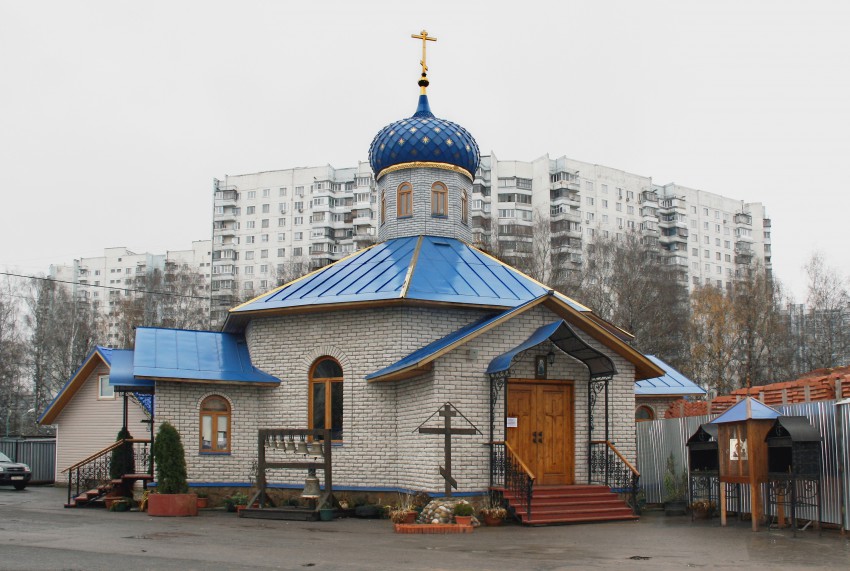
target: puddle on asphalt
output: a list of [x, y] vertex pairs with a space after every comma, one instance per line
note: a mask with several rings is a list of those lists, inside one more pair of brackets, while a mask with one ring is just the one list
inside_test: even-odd
[[198, 534], [191, 533], [169, 532], [160, 532], [156, 533], [132, 536], [125, 536], [122, 538], [127, 539], [152, 540], [177, 538], [186, 537], [198, 537]]

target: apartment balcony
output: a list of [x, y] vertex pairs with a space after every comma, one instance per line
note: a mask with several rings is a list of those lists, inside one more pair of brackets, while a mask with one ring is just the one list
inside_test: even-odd
[[238, 194], [234, 191], [229, 191], [227, 192], [220, 192], [216, 193], [214, 201], [214, 206], [232, 207], [236, 207], [238, 199]]
[[561, 189], [578, 192], [580, 189], [580, 185], [578, 180], [559, 180], [561, 181], [551, 182], [550, 185], [550, 189], [553, 190], [561, 190]]
[[228, 227], [224, 227], [214, 230], [214, 235], [225, 237], [223, 236], [236, 236], [237, 232], [235, 225]]
[[236, 221], [237, 217], [234, 208], [225, 208], [223, 213], [218, 213], [214, 214], [214, 220], [222, 222], [231, 221]]
[[685, 220], [677, 218], [670, 220], [665, 220], [663, 217], [658, 220], [658, 226], [662, 228], [672, 228], [685, 229], [687, 232], [687, 224]]
[[373, 220], [371, 214], [369, 215], [360, 215], [355, 217], [351, 220], [351, 224], [356, 226], [369, 225], [373, 224]]
[[772, 224], [771, 221], [771, 219], [765, 219], [767, 218], [763, 219], [763, 227], [766, 229], [770, 229]]
[[752, 215], [745, 213], [736, 213], [734, 219], [735, 223], [739, 225], [752, 226]]
[[657, 206], [659, 202], [658, 194], [654, 191], [645, 190], [640, 193], [640, 203], [647, 204]]
[[671, 265], [684, 268], [688, 268], [688, 260], [685, 256], [674, 255], [667, 258], [667, 264]]
[[665, 246], [677, 243], [687, 243], [688, 239], [687, 234], [683, 235], [677, 233], [673, 235], [667, 235], [661, 234], [658, 238], [660, 244]]

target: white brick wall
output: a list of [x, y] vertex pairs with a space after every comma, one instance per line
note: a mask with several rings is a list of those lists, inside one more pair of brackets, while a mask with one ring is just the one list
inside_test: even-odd
[[[254, 319], [246, 333], [254, 365], [282, 380], [280, 387], [262, 388], [186, 383], [157, 383], [157, 422], [169, 420], [180, 430], [187, 452], [190, 480], [197, 482], [246, 482], [251, 464], [256, 458], [256, 435], [259, 428], [305, 428], [308, 420], [308, 373], [312, 362], [327, 354], [339, 360], [344, 372], [344, 443], [334, 447], [334, 482], [338, 487], [403, 488], [440, 492], [444, 485], [438, 467], [443, 464], [443, 436], [419, 434], [415, 429], [447, 401], [452, 402], [483, 434], [453, 437], [453, 472], [461, 491], [482, 491], [488, 485], [489, 380], [485, 372], [490, 360], [525, 341], [536, 328], [560, 318], [539, 305], [436, 360], [432, 371], [408, 380], [366, 383], [365, 376], [485, 315], [481, 310], [396, 307]], [[581, 335], [588, 344], [612, 356], [618, 372], [609, 389], [612, 427], [611, 439], [628, 459], [635, 459], [634, 396], [634, 368], [622, 358], [616, 357], [592, 338]], [[575, 482], [587, 481], [587, 367], [556, 350], [556, 363], [549, 368], [549, 377], [575, 381]], [[209, 394], [222, 394], [232, 403], [232, 451], [230, 455], [199, 455], [198, 421], [200, 401]], [[512, 368], [513, 377], [533, 378], [533, 356], [550, 351], [548, 342], [519, 356]], [[277, 471], [269, 474], [269, 483], [302, 484], [306, 473]], [[503, 393], [496, 404], [495, 439], [504, 439]], [[593, 438], [604, 438], [604, 396], [596, 406], [597, 427]], [[428, 426], [438, 426], [443, 419], [436, 417]], [[459, 417], [453, 423], [464, 424]]]

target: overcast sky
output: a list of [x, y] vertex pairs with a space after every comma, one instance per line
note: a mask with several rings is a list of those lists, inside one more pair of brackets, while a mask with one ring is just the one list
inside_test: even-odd
[[0, 266], [30, 273], [46, 272], [49, 265], [102, 254], [104, 247], [125, 246], [137, 252], [188, 249], [192, 240], [210, 239], [213, 177], [328, 163], [341, 168], [365, 159], [372, 138], [382, 126], [415, 111], [421, 43], [409, 37], [424, 28], [439, 40], [428, 48], [431, 107], [437, 115], [463, 124], [476, 138], [483, 153], [516, 160], [562, 155], [725, 195], [764, 203], [772, 220], [774, 274], [801, 300], [805, 294], [804, 262], [817, 249], [846, 276], [850, 270], [848, 239], [850, 123], [850, 3], [843, 1], [577, 2], [405, 1], [56, 2], [0, 0], [0, 150], [4, 227]]

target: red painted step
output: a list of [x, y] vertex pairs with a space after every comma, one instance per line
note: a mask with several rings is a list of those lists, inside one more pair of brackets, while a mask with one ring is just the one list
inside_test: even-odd
[[519, 508], [520, 503], [514, 495], [506, 490], [500, 490], [508, 503], [515, 507], [517, 515], [522, 523], [529, 525], [541, 525], [635, 520], [639, 519], [619, 496], [604, 486], [579, 485], [575, 486], [539, 486], [534, 488], [531, 506], [531, 519], [527, 517], [525, 509]]

